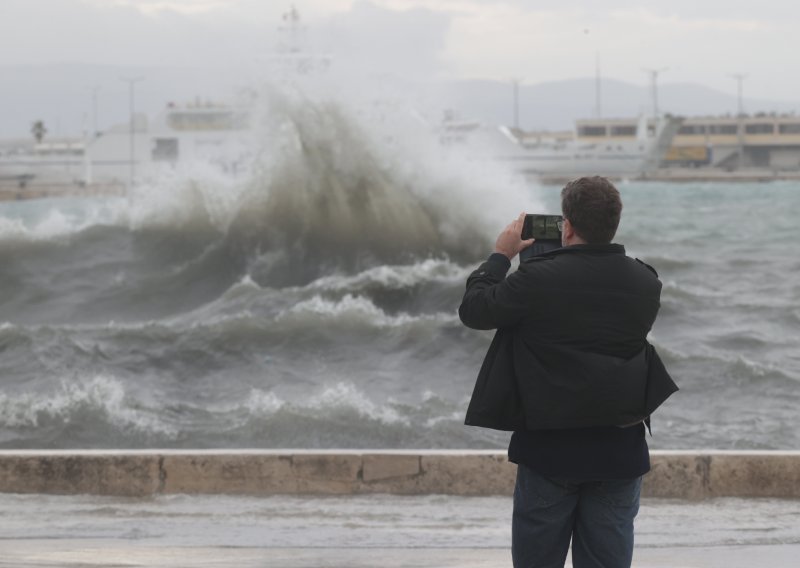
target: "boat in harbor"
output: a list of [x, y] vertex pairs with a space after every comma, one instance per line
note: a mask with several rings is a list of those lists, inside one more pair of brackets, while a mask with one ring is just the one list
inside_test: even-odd
[[567, 137], [525, 132], [505, 126], [484, 125], [479, 123], [444, 123], [441, 138], [446, 144], [460, 147], [471, 157], [505, 164], [516, 173], [537, 177], [559, 175], [577, 175], [590, 173], [607, 176], [637, 176], [656, 170], [669, 148], [682, 122], [681, 118], [668, 115], [650, 121], [645, 117], [640, 118], [633, 138], [603, 142], [583, 142], [573, 135]]
[[[87, 161], [91, 166], [94, 179], [113, 177], [118, 179], [134, 181], [157, 177], [166, 170], [201, 162], [228, 174], [234, 175], [242, 172], [251, 146], [250, 109], [241, 106], [198, 100], [184, 104], [168, 103], [164, 109], [151, 120], [140, 114], [135, 121], [133, 136], [129, 125], [124, 124], [113, 128], [91, 142], [87, 148]], [[135, 173], [131, 173], [131, 164], [135, 169]]]
[[183, 105], [169, 103], [163, 111], [150, 120], [145, 114], [137, 114], [130, 123], [119, 124], [90, 137], [39, 142], [0, 152], [0, 185], [13, 186], [20, 190], [35, 186], [60, 187], [65, 190], [70, 186], [81, 187], [97, 184], [126, 185], [157, 177], [167, 170], [194, 163], [208, 164], [226, 174], [235, 175], [244, 171], [251, 148], [250, 110], [239, 106], [197, 100]]

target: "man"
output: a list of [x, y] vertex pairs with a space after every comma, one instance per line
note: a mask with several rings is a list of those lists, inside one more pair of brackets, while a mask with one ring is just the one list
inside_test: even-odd
[[463, 323], [472, 329], [498, 329], [482, 366], [466, 416], [466, 424], [513, 431], [508, 458], [518, 465], [512, 526], [512, 555], [515, 567], [564, 567], [571, 538], [573, 567], [617, 568], [631, 565], [633, 546], [633, 521], [638, 511], [641, 479], [650, 467], [645, 431], [650, 413], [677, 389], [647, 339], [660, 305], [661, 283], [652, 267], [626, 256], [623, 245], [611, 244], [619, 223], [622, 207], [619, 191], [605, 177], [584, 177], [568, 183], [562, 191], [562, 248], [530, 258], [506, 278], [512, 259], [534, 241], [521, 239], [524, 212], [498, 236], [493, 255], [469, 276], [459, 314]]

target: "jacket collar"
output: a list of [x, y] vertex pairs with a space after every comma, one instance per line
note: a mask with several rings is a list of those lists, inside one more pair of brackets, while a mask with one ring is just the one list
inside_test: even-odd
[[577, 244], [552, 250], [542, 254], [541, 256], [557, 256], [562, 254], [575, 253], [604, 254], [620, 254], [625, 255], [625, 249], [623, 245], [614, 243], [607, 244]]

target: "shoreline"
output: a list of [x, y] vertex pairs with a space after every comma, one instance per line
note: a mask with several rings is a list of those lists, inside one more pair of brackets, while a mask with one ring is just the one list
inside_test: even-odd
[[[758, 183], [778, 181], [800, 181], [800, 171], [786, 171], [764, 170], [755, 169], [736, 171], [693, 169], [662, 168], [653, 172], [626, 176], [613, 174], [605, 177], [615, 182], [623, 181], [632, 182], [664, 182], [687, 183]], [[530, 178], [535, 180], [544, 185], [562, 185], [572, 180], [587, 174], [576, 173], [572, 174], [544, 175], [538, 176], [531, 174]]]
[[0, 185], [0, 202], [19, 201], [26, 201], [38, 199], [73, 197], [124, 196], [126, 192], [125, 186], [118, 183], [103, 183], [84, 185], [65, 183], [51, 183], [49, 184], [27, 184], [23, 187], [5, 184]]
[[[606, 177], [615, 182], [664, 182], [687, 183], [760, 183], [778, 181], [800, 181], [800, 171], [747, 170], [737, 171], [694, 169], [668, 169], [664, 168], [651, 173], [626, 175], [611, 174]], [[27, 183], [23, 186], [6, 183], [0, 184], [0, 202], [19, 201], [53, 198], [80, 197], [123, 196], [127, 193], [125, 185], [117, 182], [84, 185], [69, 183]], [[527, 176], [529, 180], [542, 185], [563, 185], [567, 182], [587, 174], [581, 173], [548, 174], [540, 175], [532, 173]]]
[[[153, 450], [0, 450], [0, 493], [85, 494], [142, 497], [169, 494], [286, 495], [345, 495], [376, 494], [416, 495], [435, 494], [469, 496], [509, 495], [513, 490], [516, 467], [507, 461], [506, 451], [480, 450]], [[800, 498], [800, 451], [657, 450], [651, 452], [651, 471], [644, 478], [643, 496], [697, 500], [720, 497], [747, 497]]]

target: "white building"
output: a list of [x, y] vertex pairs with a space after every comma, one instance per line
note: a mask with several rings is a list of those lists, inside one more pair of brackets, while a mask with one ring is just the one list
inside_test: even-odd
[[223, 172], [235, 174], [244, 168], [244, 160], [248, 153], [250, 135], [249, 126], [250, 113], [247, 109], [212, 103], [197, 102], [185, 105], [170, 104], [151, 121], [143, 114], [135, 115], [133, 122], [113, 126], [91, 139], [48, 140], [32, 145], [1, 149], [0, 154], [0, 181], [22, 187], [29, 185], [80, 185], [100, 183], [130, 184], [156, 176], [166, 168], [173, 168], [180, 164], [202, 162], [216, 166]]

